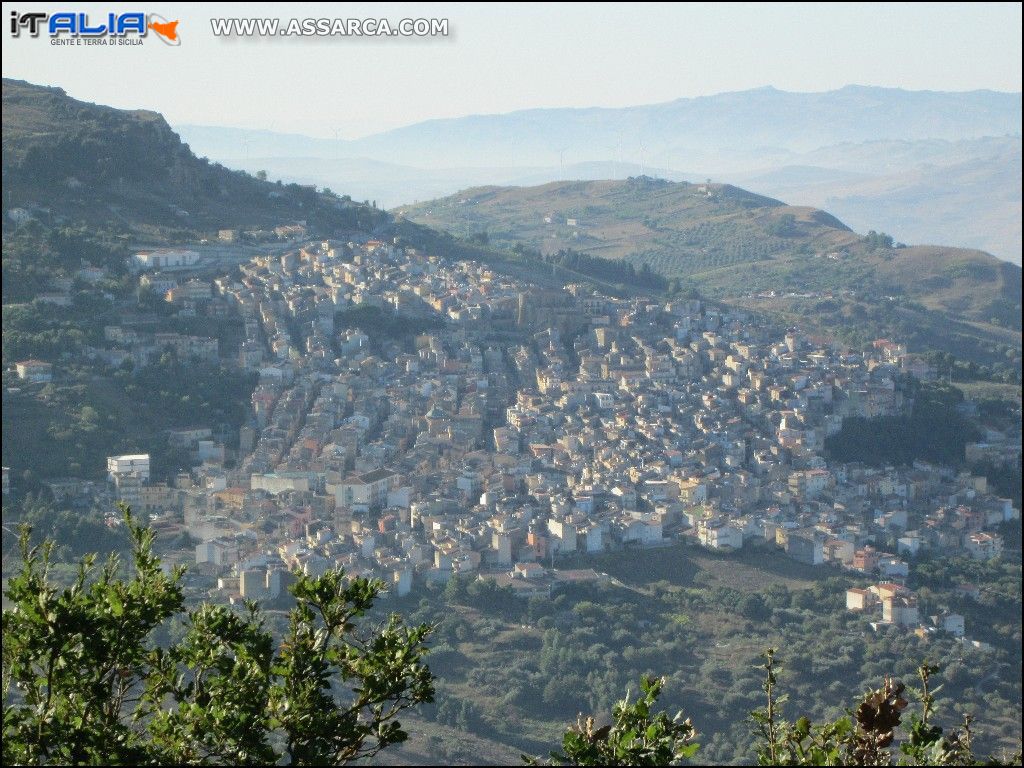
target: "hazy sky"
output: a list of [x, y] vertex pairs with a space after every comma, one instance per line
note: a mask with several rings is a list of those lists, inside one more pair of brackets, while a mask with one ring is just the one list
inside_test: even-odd
[[[42, 38], [11, 39], [5, 28], [2, 50], [3, 76], [63, 87], [73, 97], [123, 108], [147, 108], [162, 112], [171, 123], [225, 125], [351, 138], [431, 118], [559, 106], [627, 106], [771, 85], [785, 90], [821, 92], [851, 83], [937, 90], [1021, 90], [1021, 4], [718, 5], [538, 6], [377, 3], [301, 4], [143, 3], [138, 8], [179, 20], [180, 47], [166, 47], [153, 38], [138, 48], [56, 48]], [[269, 17], [444, 17], [451, 21], [448, 39], [225, 39], [212, 36], [209, 17], [245, 15]], [[4, 26], [9, 12], [80, 10], [103, 16], [110, 10], [136, 10], [124, 3], [4, 4]]]

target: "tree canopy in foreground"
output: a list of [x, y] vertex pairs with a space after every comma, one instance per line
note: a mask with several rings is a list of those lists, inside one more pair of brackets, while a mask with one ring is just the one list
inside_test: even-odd
[[[186, 613], [180, 568], [167, 574], [153, 551], [154, 532], [136, 524], [125, 507], [125, 521], [132, 542], [132, 563], [126, 567], [115, 554], [99, 567], [91, 555], [81, 562], [76, 579], [67, 589], [54, 586], [49, 576], [51, 542], [32, 549], [25, 530], [21, 538], [23, 566], [4, 591], [12, 607], [3, 611], [3, 764], [346, 764], [408, 738], [397, 717], [402, 711], [433, 698], [433, 679], [423, 659], [431, 626], [406, 627], [394, 614], [381, 626], [365, 626], [361, 620], [385, 586], [382, 581], [348, 577], [339, 569], [315, 578], [299, 575], [291, 590], [296, 600], [283, 641], [276, 645], [255, 604], [247, 604], [243, 612], [206, 603]], [[166, 649], [152, 641], [153, 629], [184, 613], [185, 635]]]
[[[130, 564], [113, 554], [99, 567], [93, 554], [83, 559], [70, 586], [56, 586], [50, 573], [52, 541], [32, 548], [26, 526], [20, 538], [22, 565], [4, 590], [11, 607], [3, 611], [3, 764], [257, 764], [340, 765], [366, 758], [408, 738], [397, 718], [403, 711], [434, 699], [433, 677], [423, 661], [432, 624], [407, 627], [396, 614], [373, 626], [366, 614], [386, 585], [378, 580], [348, 577], [339, 568], [316, 578], [298, 574], [290, 589], [295, 599], [282, 642], [275, 642], [254, 602], [239, 609], [205, 603], [187, 611], [181, 582], [184, 568], [166, 571], [153, 551], [154, 532], [136, 523], [125, 506], [122, 510], [132, 549]], [[761, 765], [1020, 765], [1021, 755], [980, 760], [972, 747], [972, 716], [948, 732], [935, 722], [936, 691], [928, 685], [937, 668], [924, 663], [919, 669], [920, 688], [914, 690], [891, 678], [866, 693], [846, 716], [816, 725], [804, 716], [791, 723], [782, 716], [786, 696], [778, 694], [775, 650], [764, 653], [764, 706], [752, 712], [753, 739]], [[550, 763], [560, 765], [675, 765], [698, 755], [697, 733], [690, 720], [655, 709], [665, 679], [642, 677], [638, 698], [627, 696], [614, 706], [610, 724], [583, 716], [565, 732], [560, 751], [551, 752]], [[162, 647], [154, 641], [154, 631], [174, 618], [184, 620], [181, 638]], [[920, 707], [905, 720], [910, 698], [917, 698]]]
[[[911, 691], [901, 682], [887, 677], [880, 688], [865, 692], [854, 710], [835, 720], [816, 725], [804, 716], [791, 723], [782, 717], [786, 695], [778, 693], [776, 649], [768, 649], [763, 655], [765, 706], [750, 712], [759, 766], [933, 766], [1020, 765], [1021, 751], [1012, 756], [977, 758], [972, 747], [972, 716], [964, 714], [962, 725], [948, 734], [934, 720], [937, 699], [928, 682], [938, 668], [924, 663], [918, 669], [920, 688]], [[565, 732], [561, 752], [552, 752], [549, 764], [588, 766], [608, 765], [661, 766], [682, 764], [699, 752], [692, 723], [680, 713], [672, 717], [654, 709], [664, 681], [645, 677], [641, 681], [641, 697], [631, 702], [628, 696], [614, 707], [612, 723], [598, 728], [593, 717], [580, 717], [578, 723]], [[920, 712], [911, 713], [908, 722], [902, 720], [909, 703], [905, 693], [919, 700]], [[541, 765], [538, 759], [524, 756], [527, 764]]]

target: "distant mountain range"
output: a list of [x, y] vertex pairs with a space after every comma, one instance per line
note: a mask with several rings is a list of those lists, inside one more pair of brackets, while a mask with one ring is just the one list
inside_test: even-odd
[[[1020, 201], [1021, 94], [984, 91], [953, 93], [852, 86], [824, 93], [792, 93], [766, 88], [629, 108], [545, 109], [427, 121], [356, 140], [336, 140], [240, 129], [185, 125], [176, 127], [196, 153], [251, 171], [264, 169], [273, 177], [342, 188], [387, 207], [438, 197], [478, 184], [535, 184], [555, 180], [615, 178], [644, 174], [675, 180], [697, 181], [708, 177], [745, 186], [801, 204], [824, 206], [862, 228], [885, 230], [906, 243], [943, 242], [986, 249], [1007, 260], [1021, 262]], [[971, 165], [969, 186], [964, 187], [964, 163]], [[794, 185], [794, 166], [805, 178]]]
[[790, 165], [763, 172], [727, 174], [729, 181], [787, 200], [825, 208], [857, 230], [879, 229], [895, 234], [899, 240], [910, 243], [944, 243], [987, 251], [1019, 265], [1021, 260], [1021, 138], [994, 137], [954, 142], [926, 140], [910, 142], [869, 142], [858, 145], [840, 145], [804, 155], [800, 160], [809, 165]]
[[774, 151], [779, 158], [836, 144], [882, 140], [959, 139], [1021, 134], [1021, 95], [986, 91], [955, 93], [851, 86], [822, 93], [793, 93], [767, 88], [627, 108], [541, 109], [425, 121], [356, 140], [316, 139], [258, 131], [180, 125], [183, 138], [199, 153], [210, 153], [228, 159], [251, 156], [367, 157], [420, 167], [556, 165], [567, 156], [573, 161], [623, 159], [670, 167], [696, 169], [713, 167], [722, 172], [748, 166], [750, 156], [762, 158]]

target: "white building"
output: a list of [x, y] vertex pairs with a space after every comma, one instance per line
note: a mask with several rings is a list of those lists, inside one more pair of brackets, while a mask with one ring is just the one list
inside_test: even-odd
[[737, 550], [743, 548], [743, 532], [738, 528], [720, 521], [715, 522], [701, 525], [698, 530], [699, 540], [703, 546], [710, 549], [726, 551]]
[[107, 457], [107, 465], [108, 477], [116, 482], [118, 475], [136, 475], [143, 481], [148, 481], [150, 477], [150, 454], [130, 454], [124, 455]]
[[15, 369], [19, 379], [33, 383], [47, 383], [52, 381], [52, 373], [53, 365], [47, 362], [38, 360], [28, 360], [15, 363]]
[[288, 491], [309, 492], [315, 485], [315, 474], [302, 472], [283, 472], [279, 473], [254, 474], [250, 475], [250, 489], [255, 490], [263, 490], [270, 494], [275, 495]]
[[931, 617], [933, 625], [949, 633], [955, 637], [960, 638], [964, 637], [965, 631], [965, 624], [963, 615], [955, 613], [945, 613]]
[[1001, 556], [1003, 548], [1003, 540], [1001, 535], [984, 532], [978, 532], [969, 535], [964, 541], [964, 548], [970, 557], [976, 560], [988, 560]]
[[846, 608], [850, 611], [863, 611], [869, 608], [873, 604], [876, 597], [869, 589], [851, 588], [846, 591]]
[[191, 267], [200, 261], [200, 254], [192, 250], [168, 248], [137, 252], [130, 257], [129, 267], [136, 271], [155, 269], [178, 269]]
[[404, 597], [411, 591], [412, 583], [412, 569], [408, 567], [396, 569], [392, 572], [392, 588], [396, 596], [400, 597]]
[[577, 529], [578, 540], [583, 539], [583, 547], [588, 554], [598, 553], [604, 551], [604, 545], [603, 532], [601, 526], [594, 523], [589, 523]]
[[336, 505], [365, 511], [372, 507], [382, 507], [386, 505], [389, 491], [396, 487], [400, 476], [388, 469], [379, 469], [359, 475], [350, 476], [336, 487]]
[[196, 545], [195, 556], [197, 564], [209, 563], [216, 566], [225, 566], [237, 562], [239, 558], [238, 548], [236, 544], [222, 540], [216, 539]]
[[270, 596], [266, 585], [267, 575], [267, 571], [263, 568], [253, 568], [244, 570], [239, 575], [239, 591], [242, 597], [251, 600], [265, 599]]
[[882, 599], [883, 617], [883, 622], [900, 626], [909, 627], [916, 626], [919, 622], [917, 599], [910, 596], [888, 595]]
[[632, 519], [624, 522], [622, 529], [622, 543], [637, 542], [643, 545], [650, 545], [663, 541], [662, 522], [646, 514], [642, 519]]
[[575, 552], [577, 549], [577, 532], [575, 524], [560, 519], [550, 518], [547, 523], [547, 530], [558, 543], [558, 551], [562, 553], [569, 552]]

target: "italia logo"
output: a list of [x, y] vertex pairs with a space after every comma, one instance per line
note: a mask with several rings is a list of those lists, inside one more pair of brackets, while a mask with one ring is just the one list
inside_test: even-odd
[[10, 32], [12, 37], [21, 37], [23, 33], [34, 38], [42, 35], [52, 38], [64, 37], [93, 39], [106, 37], [121, 38], [133, 37], [146, 38], [151, 31], [157, 39], [170, 46], [179, 46], [181, 41], [177, 28], [180, 21], [167, 19], [157, 14], [137, 12], [117, 13], [113, 12], [98, 16], [77, 12], [35, 13], [10, 12]]

